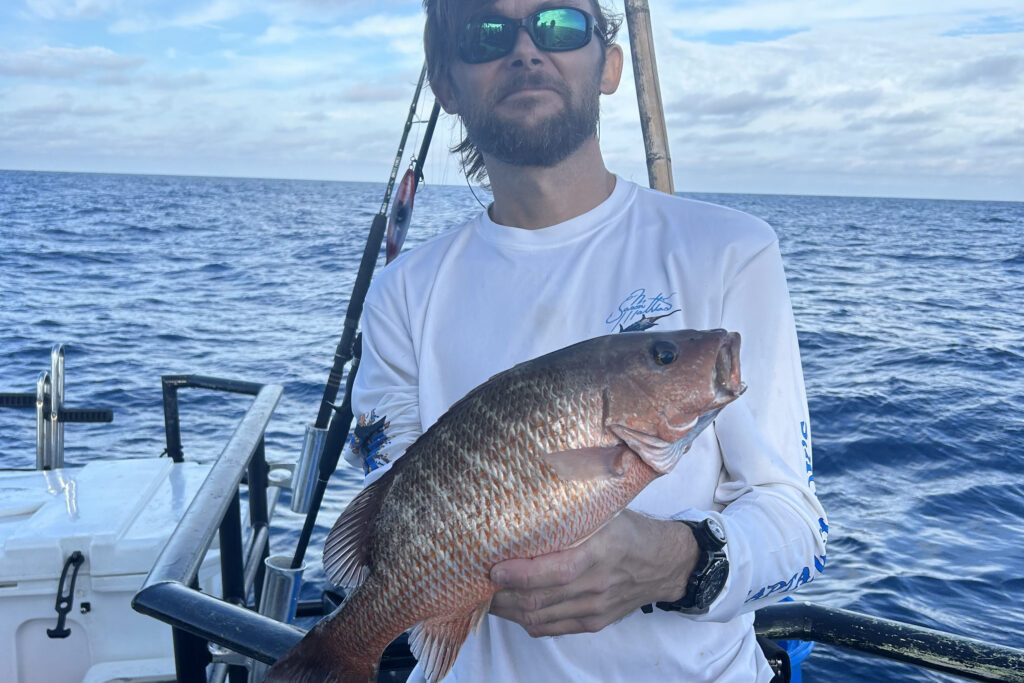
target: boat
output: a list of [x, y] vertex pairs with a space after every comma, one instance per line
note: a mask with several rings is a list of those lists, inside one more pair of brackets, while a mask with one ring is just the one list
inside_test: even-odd
[[[316, 421], [308, 427], [303, 447], [294, 462], [268, 462], [263, 436], [283, 391], [282, 386], [200, 375], [169, 375], [161, 378], [166, 457], [92, 461], [83, 466], [63, 462], [64, 423], [112, 420], [111, 410], [64, 406], [64, 346], [54, 346], [49, 370], [41, 373], [35, 392], [0, 394], [0, 407], [36, 410], [37, 458], [34, 470], [0, 470], [0, 642], [8, 656], [0, 660], [0, 683], [57, 682], [256, 681], [304, 635], [294, 619], [326, 616], [345, 598], [329, 584], [303, 588], [304, 556], [326, 486], [352, 423], [349, 389], [358, 365], [358, 323], [363, 297], [382, 248], [390, 196], [423, 81], [421, 76], [381, 207], [371, 226], [344, 327]], [[1024, 681], [1024, 651], [870, 615], [803, 602], [786, 601], [757, 611], [754, 627], [761, 637], [780, 644], [775, 665], [793, 681], [800, 681], [800, 663], [819, 642], [878, 656], [880, 668], [889, 660], [982, 681]], [[185, 389], [248, 395], [252, 400], [213, 462], [199, 464], [183, 458], [178, 392]], [[295, 554], [270, 556], [269, 539], [278, 505], [287, 499], [290, 509], [307, 515]], [[388, 646], [381, 663], [379, 681], [404, 681], [415, 663], [404, 636]], [[429, 139], [427, 135], [401, 199], [401, 227], [388, 236], [388, 252], [400, 250]], [[667, 149], [649, 155], [653, 186], [666, 176]], [[344, 379], [346, 386], [340, 405], [335, 404]], [[652, 62], [652, 51], [633, 62]], [[315, 593], [320, 599], [301, 600], [299, 595]], [[632, 32], [630, 44], [643, 45]], [[645, 138], [659, 135], [645, 128]]]
[[[324, 439], [309, 439], [297, 463], [267, 463], [263, 436], [283, 387], [198, 375], [173, 375], [161, 377], [167, 457], [92, 461], [82, 467], [63, 462], [63, 423], [111, 420], [111, 410], [62, 406], [64, 346], [53, 347], [50, 371], [41, 373], [35, 394], [0, 393], [0, 406], [37, 409], [37, 468], [0, 471], [0, 639], [9, 655], [0, 661], [0, 681], [15, 683], [55, 682], [260, 681], [267, 668], [297, 643], [304, 633], [289, 622], [298, 617], [323, 617], [343, 599], [332, 586], [319, 586], [320, 600], [299, 600], [302, 570], [292, 568], [291, 556], [268, 556], [270, 526], [282, 492], [289, 491], [293, 509], [307, 506], [320, 476], [317, 461], [323, 454]], [[759, 635], [782, 643], [779, 665], [800, 681], [800, 663], [818, 642], [981, 681], [1024, 681], [1024, 651], [843, 609], [788, 601], [758, 610], [754, 626]], [[251, 395], [253, 400], [214, 462], [202, 465], [182, 458], [177, 395], [182, 388]], [[388, 647], [381, 662], [380, 681], [404, 681], [415, 663], [404, 636]]]

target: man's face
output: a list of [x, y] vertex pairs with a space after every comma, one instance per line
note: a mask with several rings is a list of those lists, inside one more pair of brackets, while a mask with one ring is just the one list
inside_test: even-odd
[[[484, 153], [508, 164], [524, 166], [554, 166], [575, 151], [596, 132], [599, 112], [598, 100], [604, 85], [605, 65], [603, 41], [595, 35], [587, 45], [577, 50], [562, 52], [547, 52], [537, 47], [525, 30], [519, 30], [514, 50], [502, 58], [480, 64], [467, 64], [457, 59], [450, 70], [451, 100], [445, 107], [459, 113], [467, 129], [469, 139]], [[500, 0], [480, 12], [515, 18], [525, 17], [545, 4], [542, 0]], [[588, 0], [565, 0], [564, 4], [593, 12]]]

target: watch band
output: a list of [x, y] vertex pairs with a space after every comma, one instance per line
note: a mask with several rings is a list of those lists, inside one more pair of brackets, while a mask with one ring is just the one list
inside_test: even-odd
[[[710, 606], [722, 591], [728, 576], [729, 564], [725, 551], [726, 539], [723, 528], [713, 519], [709, 518], [698, 522], [687, 520], [677, 520], [690, 527], [701, 553], [687, 583], [687, 587], [683, 596], [676, 601], [655, 603], [658, 608], [667, 611], [676, 611], [693, 614], [702, 614], [707, 612]], [[654, 607], [650, 604], [641, 607], [643, 613], [651, 613]]]

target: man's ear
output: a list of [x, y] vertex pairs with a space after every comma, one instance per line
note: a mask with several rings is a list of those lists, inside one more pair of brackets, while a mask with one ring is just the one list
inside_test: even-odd
[[457, 102], [454, 91], [451, 85], [449, 77], [445, 75], [436, 82], [432, 81], [429, 82], [430, 87], [438, 101], [446, 113], [454, 115], [458, 113]]
[[609, 95], [613, 93], [617, 90], [621, 77], [624, 58], [621, 46], [617, 44], [611, 44], [606, 49], [605, 62], [600, 85], [602, 94]]

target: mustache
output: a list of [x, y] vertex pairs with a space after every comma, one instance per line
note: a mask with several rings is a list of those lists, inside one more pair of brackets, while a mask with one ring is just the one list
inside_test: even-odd
[[494, 101], [497, 102], [509, 95], [524, 89], [533, 88], [543, 88], [552, 90], [567, 98], [571, 95], [565, 83], [544, 72], [536, 71], [515, 73], [497, 89], [494, 96]]

